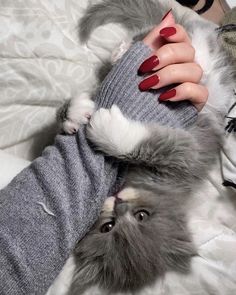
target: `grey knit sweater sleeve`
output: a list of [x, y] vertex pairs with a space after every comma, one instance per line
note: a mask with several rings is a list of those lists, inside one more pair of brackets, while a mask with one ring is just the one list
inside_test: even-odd
[[[29, 167], [25, 169], [4, 189], [0, 193], [0, 290], [1, 295], [44, 294], [59, 272], [69, 255], [77, 240], [81, 239], [96, 219], [106, 196], [110, 194], [115, 186], [119, 169], [115, 159], [107, 159], [100, 153], [95, 153], [86, 140], [85, 126], [74, 136], [57, 135], [54, 145], [46, 148], [41, 157], [35, 160]], [[141, 78], [137, 76], [137, 69], [141, 62], [151, 54], [150, 49], [141, 43], [137, 43], [131, 48], [107, 76], [98, 93], [96, 99], [98, 107], [110, 107], [113, 103], [117, 104], [126, 115], [132, 119], [146, 121], [155, 121], [173, 126], [186, 127], [194, 122], [196, 115], [196, 109], [188, 103], [174, 104], [158, 104], [158, 94], [153, 92], [141, 93], [138, 89], [138, 83]]]

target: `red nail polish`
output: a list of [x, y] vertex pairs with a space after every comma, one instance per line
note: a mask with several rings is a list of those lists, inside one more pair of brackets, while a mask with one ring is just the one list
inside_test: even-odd
[[142, 63], [138, 70], [138, 73], [141, 74], [147, 73], [151, 71], [159, 64], [159, 60], [157, 56], [153, 55]]
[[176, 28], [172, 27], [165, 27], [167, 28], [162, 28], [164, 29], [160, 30], [160, 35], [165, 38], [167, 38], [175, 34], [176, 34], [177, 30], [176, 32]]
[[139, 84], [139, 90], [141, 91], [145, 91], [149, 89], [159, 83], [159, 79], [160, 80], [158, 76], [156, 75], [152, 75], [154, 76], [151, 76], [144, 80]]
[[166, 100], [174, 97], [175, 95], [176, 97], [176, 89], [172, 89], [168, 91], [163, 93], [159, 96], [159, 100], [161, 101], [165, 101]]
[[171, 9], [167, 11], [167, 13], [163, 16], [162, 21], [165, 19], [172, 10], [172, 7]]

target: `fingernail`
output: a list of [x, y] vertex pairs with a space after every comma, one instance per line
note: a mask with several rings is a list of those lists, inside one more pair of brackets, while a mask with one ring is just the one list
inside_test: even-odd
[[164, 16], [163, 15], [162, 21], [165, 19], [172, 10], [172, 8], [168, 11], [167, 12]]
[[160, 30], [160, 34], [161, 36], [166, 38], [171, 36], [175, 34], [177, 33], [175, 32], [177, 32], [175, 27], [165, 27], [167, 28], [162, 28], [164, 29]]
[[157, 56], [154, 55], [144, 61], [141, 65], [138, 70], [138, 74], [143, 74], [151, 71], [159, 64], [159, 60]]
[[162, 101], [164, 101], [174, 97], [175, 95], [176, 97], [176, 89], [172, 89], [168, 91], [163, 93], [159, 96], [159, 100]]
[[149, 89], [159, 83], [159, 79], [160, 80], [158, 76], [156, 75], [154, 75], [142, 81], [139, 85], [139, 90], [141, 91], [145, 91]]

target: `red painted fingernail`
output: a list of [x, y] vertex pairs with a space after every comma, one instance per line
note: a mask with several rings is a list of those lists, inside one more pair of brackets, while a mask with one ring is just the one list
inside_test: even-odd
[[162, 101], [164, 101], [174, 97], [175, 95], [176, 97], [176, 89], [172, 89], [168, 91], [163, 93], [159, 96], [159, 100]]
[[159, 60], [157, 56], [154, 55], [144, 61], [139, 68], [138, 71], [139, 74], [143, 74], [151, 71], [159, 64]]
[[176, 34], [177, 31], [175, 27], [165, 27], [167, 28], [162, 28], [164, 29], [160, 30], [160, 35], [163, 37], [167, 38], [175, 34]]
[[172, 10], [172, 8], [168, 11], [167, 12], [164, 16], [163, 15], [162, 21], [165, 19]]
[[156, 75], [152, 75], [154, 76], [151, 76], [144, 80], [139, 84], [139, 90], [141, 91], [145, 91], [149, 89], [159, 83], [159, 79], [160, 80], [158, 76]]

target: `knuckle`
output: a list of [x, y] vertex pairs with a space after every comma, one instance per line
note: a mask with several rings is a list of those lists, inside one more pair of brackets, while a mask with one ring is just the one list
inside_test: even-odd
[[208, 89], [204, 86], [200, 85], [198, 85], [199, 89], [199, 93], [197, 101], [197, 103], [202, 104], [204, 104], [205, 105], [208, 99], [208, 95], [209, 95]]
[[186, 58], [190, 63], [190, 61], [194, 61], [195, 53], [195, 49], [192, 45], [185, 42], [183, 42], [182, 45], [182, 52], [187, 52], [187, 55], [184, 56], [188, 56]]
[[177, 76], [178, 78], [178, 72], [175, 66], [169, 66], [168, 70], [168, 74], [169, 78], [175, 80], [176, 78]]
[[209, 96], [209, 92], [207, 88], [205, 87], [203, 87], [203, 102], [206, 102], [207, 101]]
[[194, 64], [194, 68], [196, 75], [197, 80], [200, 80], [203, 74], [203, 70], [199, 64], [195, 63]]
[[186, 96], [187, 98], [187, 96], [191, 97], [193, 89], [192, 91], [192, 84], [187, 82], [185, 84], [184, 82], [184, 86], [183, 90]]
[[189, 99], [192, 103], [205, 105], [208, 99], [209, 94], [208, 89], [204, 86], [202, 85], [189, 82], [186, 82], [182, 84], [181, 90], [182, 96]]
[[182, 25], [176, 24], [175, 26], [177, 31], [179, 35], [180, 37], [181, 35], [181, 39], [186, 39], [184, 38], [188, 37], [188, 35], [185, 29]]
[[193, 59], [195, 56], [195, 48], [190, 44], [188, 44], [189, 49], [188, 47], [188, 49]]
[[186, 31], [183, 26], [179, 24], [175, 24], [175, 27], [178, 32], [178, 33], [183, 34], [187, 34]]
[[175, 44], [170, 44], [172, 43], [165, 45], [165, 53], [171, 61], [172, 60], [173, 60], [176, 54], [175, 49], [175, 47], [176, 49]]

